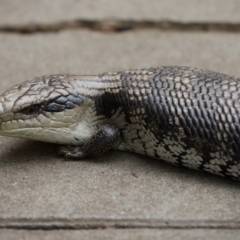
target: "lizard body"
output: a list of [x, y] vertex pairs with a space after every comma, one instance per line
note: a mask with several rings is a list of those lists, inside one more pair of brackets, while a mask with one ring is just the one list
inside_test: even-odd
[[112, 148], [142, 154], [177, 165], [209, 172], [240, 180], [240, 79], [227, 75], [206, 70], [202, 70], [186, 67], [161, 67], [137, 70], [132, 70], [88, 76], [56, 75], [40, 77], [16, 86], [4, 93], [0, 97], [0, 135], [18, 137], [62, 144], [58, 152], [68, 158], [82, 159], [88, 156], [101, 154]]

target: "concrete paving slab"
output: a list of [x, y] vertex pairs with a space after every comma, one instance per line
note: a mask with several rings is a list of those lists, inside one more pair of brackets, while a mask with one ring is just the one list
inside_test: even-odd
[[0, 50], [1, 54], [0, 75], [1, 82], [0, 89], [2, 91], [14, 84], [42, 75], [61, 73], [78, 74], [95, 74], [110, 71], [134, 68], [139, 68], [172, 65], [182, 65], [209, 69], [233, 75], [240, 76], [239, 60], [240, 52], [240, 47], [239, 34], [209, 33], [183, 33], [152, 31], [139, 31], [127, 32], [120, 34], [107, 34], [88, 31], [68, 31], [57, 33], [28, 35], [8, 34], [0, 34]]
[[238, 23], [240, 20], [239, 10], [240, 6], [240, 2], [237, 0], [230, 0], [226, 1], [222, 0], [199, 0], [151, 0], [147, 1], [131, 0], [132, 1], [125, 0], [117, 2], [109, 0], [87, 1], [89, 0], [67, 0], [69, 1], [61, 0], [44, 1], [30, 0], [20, 0], [16, 1], [12, 0], [1, 0], [0, 7], [0, 19], [1, 25], [37, 23], [46, 23], [62, 21], [68, 21], [80, 19], [92, 20], [115, 19], [124, 20], [128, 19], [135, 20], [151, 20], [155, 21], [164, 20], [180, 21], [185, 22], [233, 22]]
[[105, 229], [101, 230], [58, 230], [48, 231], [34, 230], [30, 231], [22, 230], [0, 230], [0, 239], [9, 240], [15, 240], [17, 235], [19, 239], [29, 240], [41, 239], [45, 240], [54, 239], [66, 239], [70, 240], [81, 239], [86, 239], [84, 240], [92, 239], [107, 240], [105, 239], [118, 240], [143, 240], [147, 239], [158, 240], [164, 239], [165, 240], [177, 240], [181, 239], [190, 240], [194, 239], [197, 240], [211, 240], [213, 239], [224, 240], [228, 239], [235, 240], [239, 239], [240, 230], [229, 230], [201, 229], [197, 230], [193, 229], [187, 230], [180, 230], [172, 229], [168, 230], [146, 229], [133, 229], [131, 230], [121, 229], [116, 230], [112, 229]]
[[[208, 174], [179, 168], [142, 156], [127, 153], [111, 152], [91, 160], [76, 162], [64, 160], [55, 156], [55, 145], [0, 137], [0, 226], [64, 227], [68, 226], [77, 228], [86, 226], [99, 227], [109, 226], [158, 227], [168, 226], [183, 227], [239, 227], [240, 213], [240, 191], [239, 182], [232, 181]], [[1, 54], [0, 67], [1, 91], [10, 86], [38, 75], [60, 73], [94, 73], [131, 68], [137, 68], [164, 65], [185, 65], [216, 70], [240, 76], [239, 59], [240, 42], [238, 34], [202, 33], [164, 33], [157, 31], [140, 31], [121, 34], [104, 34], [85, 31], [70, 31], [56, 34], [16, 35], [0, 34], [0, 50]]]
[[214, 226], [216, 220], [216, 226], [235, 227], [239, 220], [240, 212], [239, 206], [240, 202], [240, 190], [239, 183], [208, 174], [175, 167], [149, 158], [128, 153], [112, 152], [89, 160], [77, 162], [64, 160], [55, 156], [54, 145], [0, 137], [0, 180], [1, 184], [0, 195], [0, 226], [4, 227], [9, 226], [15, 227], [26, 226], [50, 227], [54, 225], [60, 227], [68, 226], [76, 228], [88, 225], [98, 227], [109, 226], [131, 226], [135, 227], [142, 226], [179, 226], [183, 227]]

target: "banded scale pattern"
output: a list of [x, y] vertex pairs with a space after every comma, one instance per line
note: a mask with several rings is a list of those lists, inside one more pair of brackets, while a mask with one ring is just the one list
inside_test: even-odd
[[[121, 89], [111, 94], [107, 93], [101, 97], [106, 98], [105, 116], [110, 116], [109, 113], [121, 107], [125, 117], [126, 125], [122, 128], [122, 133], [124, 141], [119, 147], [120, 150], [132, 151], [167, 161], [174, 164], [215, 173], [221, 175], [239, 178], [240, 168], [240, 157], [239, 153], [240, 147], [240, 127], [239, 123], [240, 109], [239, 101], [240, 87], [240, 79], [226, 75], [206, 70], [193, 69], [186, 67], [163, 67], [134, 71], [119, 72], [117, 75], [121, 82]], [[100, 76], [104, 82], [105, 75], [109, 79], [109, 74], [105, 74]], [[109, 104], [109, 99], [113, 100]]]

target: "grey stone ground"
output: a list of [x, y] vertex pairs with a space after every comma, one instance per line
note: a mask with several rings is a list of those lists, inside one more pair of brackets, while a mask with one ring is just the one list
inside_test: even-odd
[[37, 1], [39, 0], [1, 0], [0, 16], [1, 24], [25, 24], [31, 22], [43, 23], [69, 20], [82, 19], [94, 20], [113, 19], [128, 20], [126, 19], [141, 20], [171, 20], [193, 22], [198, 21], [223, 22], [239, 22], [240, 18], [239, 12], [240, 4], [239, 0], [230, 0], [226, 1], [220, 0], [154, 0], [147, 1], [143, 0], [124, 0], [120, 1], [104, 0], [93, 1], [85, 0], [53, 0], [49, 1], [45, 0]]
[[120, 230], [106, 229], [108, 230], [70, 230], [66, 231], [62, 230], [44, 231], [39, 230], [35, 231], [17, 230], [0, 230], [0, 234], [4, 234], [7, 239], [15, 240], [17, 235], [19, 239], [29, 240], [36, 239], [42, 239], [46, 240], [53, 239], [66, 239], [70, 240], [83, 239], [98, 239], [102, 240], [109, 239], [124, 240], [135, 239], [139, 240], [152, 239], [150, 240], [169, 239], [171, 240], [188, 239], [200, 240], [205, 239], [215, 239], [220, 240], [233, 239], [232, 236], [239, 236], [240, 232], [239, 230], [221, 230], [209, 229], [205, 230], [201, 229], [187, 230], [176, 230], [176, 229], [169, 231], [170, 230], [152, 229], [132, 229], [128, 230], [124, 229]]
[[[78, 162], [67, 162], [55, 155], [55, 145], [0, 137], [0, 239], [16, 239], [16, 236], [23, 239], [49, 239], [56, 238], [75, 239], [81, 237], [85, 239], [108, 239], [238, 239], [240, 229], [240, 183], [208, 174], [179, 168], [142, 156], [119, 152], [111, 152], [91, 160]], [[240, 33], [188, 31], [182, 32], [151, 30], [132, 31], [119, 33], [96, 32], [88, 30], [77, 29], [58, 32], [27, 34], [0, 32], [0, 87], [1, 93], [12, 85], [40, 75], [59, 73], [86, 74], [133, 68], [167, 65], [184, 65], [215, 70], [233, 75], [240, 76]], [[240, 24], [239, 9], [239, 1], [181, 1], [181, 5], [176, 1], [122, 1], [115, 5], [110, 1], [78, 1], [21, 1], [0, 1], [0, 24], [12, 25], [63, 21], [64, 20], [85, 19], [102, 20], [113, 17], [117, 19], [159, 20], [164, 19], [193, 22], [200, 21], [234, 22]]]

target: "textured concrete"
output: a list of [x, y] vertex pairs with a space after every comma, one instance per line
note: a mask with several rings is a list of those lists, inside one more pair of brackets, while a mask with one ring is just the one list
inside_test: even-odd
[[240, 213], [240, 187], [239, 183], [211, 175], [179, 168], [144, 157], [126, 153], [111, 152], [103, 156], [80, 162], [66, 161], [55, 156], [54, 145], [4, 138], [2, 136], [0, 148], [0, 180], [1, 184], [0, 195], [0, 213], [1, 219], [5, 221], [0, 222], [0, 226], [5, 226], [6, 221], [11, 225], [11, 220], [23, 219], [22, 222], [29, 225], [28, 219], [33, 219], [36, 226], [36, 220], [40, 220], [42, 225], [46, 225], [47, 219], [52, 219], [59, 226], [66, 224], [75, 225], [71, 221], [77, 220], [82, 225], [82, 220], [86, 219], [91, 223], [91, 219], [100, 221], [99, 225], [110, 220], [114, 223], [134, 225], [134, 220], [142, 220], [145, 224], [162, 225], [166, 222], [170, 225], [183, 225], [190, 224], [197, 227], [204, 221], [215, 221], [228, 224], [239, 219]]
[[[135, 227], [142, 226], [168, 227], [166, 226], [197, 227], [201, 226], [208, 227], [239, 227], [240, 211], [240, 187], [239, 182], [231, 181], [212, 175], [179, 168], [141, 156], [128, 153], [112, 152], [90, 160], [76, 162], [64, 160], [55, 156], [55, 145], [0, 137], [0, 226], [22, 226], [20, 225], [49, 227], [56, 225], [60, 227], [69, 226], [73, 227], [94, 226], [100, 227], [109, 225], [131, 226]], [[0, 67], [1, 91], [5, 90], [9, 86], [38, 75], [58, 73], [92, 73], [130, 68], [175, 64], [201, 67], [233, 74], [240, 76], [239, 59], [240, 44], [238, 34], [231, 34], [163, 33], [156, 31], [143, 31], [113, 35], [109, 35], [84, 31], [70, 31], [57, 34], [15, 35], [0, 34], [0, 50], [1, 54]]]
[[[113, 151], [101, 156], [82, 161], [66, 161], [56, 156], [55, 145], [24, 140], [0, 137], [0, 232], [0, 239], [90, 239], [239, 239], [240, 224], [240, 183], [205, 173], [175, 167], [159, 161], [133, 154]], [[166, 65], [183, 65], [214, 70], [240, 77], [240, 34], [229, 33], [197, 32], [165, 32], [149, 30], [124, 32], [119, 34], [94, 32], [79, 29], [74, 31], [63, 31], [58, 33], [14, 34], [0, 33], [0, 93], [13, 85], [36, 76], [59, 73], [80, 74], [91, 74], [133, 68], [139, 68]], [[239, 10], [240, 4], [238, 0], [221, 1], [217, 0], [181, 0], [121, 1], [101, 0], [97, 1], [77, 0], [40, 1], [32, 0], [0, 0], [0, 26], [37, 23], [54, 23], [79, 19], [98, 20], [114, 19], [121, 20], [145, 20], [160, 21], [169, 20], [192, 23], [201, 22], [239, 23], [240, 19]], [[29, 231], [25, 229], [43, 229]]]
[[82, 74], [100, 73], [106, 71], [110, 71], [133, 68], [139, 68], [166, 65], [183, 65], [201, 68], [205, 68], [230, 74], [240, 76], [239, 60], [240, 50], [239, 34], [207, 33], [165, 33], [158, 31], [140, 31], [128, 32], [120, 34], [107, 34], [88, 31], [65, 31], [60, 33], [50, 34], [21, 35], [9, 34], [0, 34], [0, 49], [1, 55], [0, 69], [1, 89], [4, 90], [14, 84], [36, 76], [42, 75], [59, 73]]
[[150, 0], [147, 1], [143, 0], [128, 0], [118, 1], [106, 0], [91, 1], [87, 0], [51, 0], [53, 1], [44, 0], [40, 1], [36, 0], [1, 0], [0, 5], [0, 19], [1, 25], [12, 24], [45, 23], [81, 19], [95, 20], [112, 19], [117, 19], [124, 20], [128, 19], [137, 20], [170, 20], [188, 22], [194, 22], [198, 21], [203, 22], [209, 21], [214, 22], [240, 22], [240, 17], [239, 13], [240, 3], [238, 0], [230, 0], [226, 1], [220, 0]]
[[71, 231], [67, 230], [63, 231], [62, 230], [46, 231], [36, 231], [14, 230], [0, 230], [0, 239], [9, 240], [15, 240], [17, 235], [18, 239], [30, 240], [41, 239], [45, 240], [56, 239], [66, 239], [70, 240], [81, 239], [87, 240], [92, 239], [107, 240], [105, 239], [118, 240], [143, 240], [147, 239], [156, 240], [177, 240], [181, 239], [188, 240], [214, 240], [212, 239], [224, 240], [228, 239], [235, 240], [239, 239], [240, 230], [203, 230], [205, 229], [197, 230], [178, 230], [174, 229], [170, 230], [140, 229], [124, 230], [126, 229], [120, 230], [105, 229], [103, 230], [89, 230]]

